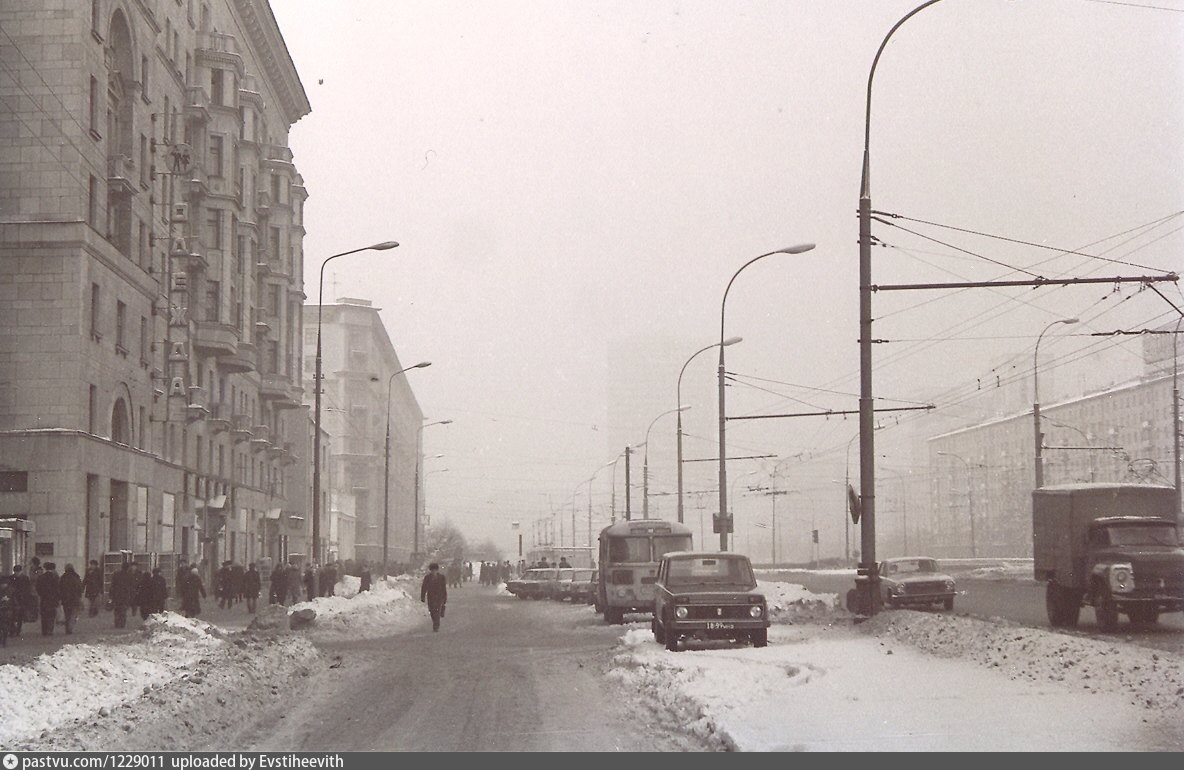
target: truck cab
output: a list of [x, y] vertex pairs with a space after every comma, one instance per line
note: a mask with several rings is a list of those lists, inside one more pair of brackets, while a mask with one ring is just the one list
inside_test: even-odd
[[1130, 484], [1085, 484], [1043, 488], [1033, 491], [1034, 565], [1036, 579], [1047, 581], [1046, 604], [1050, 624], [1057, 627], [1076, 626], [1081, 606], [1093, 606], [1100, 629], [1111, 632], [1117, 628], [1120, 614], [1125, 614], [1134, 624], [1147, 625], [1157, 622], [1161, 612], [1184, 612], [1184, 552], [1175, 515], [1175, 492], [1171, 487]]

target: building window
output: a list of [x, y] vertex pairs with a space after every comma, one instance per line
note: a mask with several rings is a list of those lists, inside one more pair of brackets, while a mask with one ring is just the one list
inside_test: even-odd
[[211, 322], [216, 323], [220, 322], [220, 281], [206, 280], [206, 297], [205, 320]]
[[89, 82], [88, 107], [89, 133], [96, 140], [102, 137], [98, 130], [100, 112], [99, 97], [100, 99], [99, 85], [99, 81], [92, 75]]
[[207, 210], [207, 244], [210, 249], [222, 249], [222, 210], [213, 208]]
[[220, 135], [210, 135], [209, 157], [210, 175], [216, 177], [223, 177], [224, 144], [224, 138]]
[[139, 146], [140, 152], [140, 168], [139, 179], [141, 186], [147, 189], [149, 185], [149, 176], [150, 162], [149, 143], [147, 137], [141, 133]]
[[148, 224], [140, 220], [139, 225], [139, 264], [145, 271], [150, 271], [151, 267], [151, 240], [148, 229]]
[[28, 492], [28, 473], [24, 471], [4, 471], [0, 473], [0, 492]]
[[99, 220], [98, 216], [99, 206], [99, 197], [98, 180], [94, 175], [90, 175], [88, 182], [88, 199], [87, 222], [92, 229], [99, 230]]
[[98, 388], [94, 385], [90, 385], [88, 395], [87, 431], [93, 435], [96, 433], [96, 420], [97, 410]]
[[100, 29], [102, 16], [101, 11], [101, 0], [92, 0], [91, 5], [91, 29], [92, 33], [97, 40], [101, 42], [103, 39]]
[[141, 94], [142, 98], [145, 103], [150, 103], [149, 91], [150, 83], [150, 61], [147, 55], [141, 56]]
[[215, 68], [211, 70], [211, 90], [210, 97], [212, 105], [222, 106], [224, 103], [224, 80], [223, 71]]
[[146, 368], [149, 364], [150, 342], [150, 337], [148, 321], [147, 317], [141, 315], [140, 322], [140, 364]]
[[116, 306], [116, 320], [115, 341], [116, 351], [126, 356], [127, 352], [125, 341], [126, 304], [121, 301], [117, 301]]
[[100, 321], [100, 286], [96, 283], [92, 283], [91, 290], [90, 319], [90, 326], [92, 338], [97, 342], [101, 340]]

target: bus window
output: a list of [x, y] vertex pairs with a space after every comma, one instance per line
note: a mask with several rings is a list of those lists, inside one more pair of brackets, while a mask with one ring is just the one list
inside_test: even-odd
[[691, 535], [656, 535], [653, 539], [653, 560], [658, 561], [667, 553], [674, 551], [692, 550]]
[[645, 536], [616, 537], [611, 540], [609, 558], [612, 563], [642, 563], [651, 561], [649, 538]]

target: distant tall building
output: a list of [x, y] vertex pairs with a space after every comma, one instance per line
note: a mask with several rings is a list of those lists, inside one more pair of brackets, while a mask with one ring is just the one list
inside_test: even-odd
[[[326, 558], [357, 559], [379, 564], [382, 559], [384, 528], [388, 531], [388, 561], [410, 563], [416, 543], [415, 510], [419, 477], [423, 415], [407, 376], [413, 373], [395, 374], [404, 368], [376, 309], [369, 300], [344, 298], [323, 306], [322, 331], [322, 361], [323, 383], [321, 423], [333, 446], [327, 466], [329, 482], [322, 482], [323, 493], [329, 495], [321, 510], [330, 512], [327, 528], [322, 526]], [[304, 347], [307, 403], [313, 403], [318, 308], [315, 304], [304, 306], [305, 324]], [[384, 494], [385, 454], [388, 407], [388, 384], [390, 425], [389, 503]]]
[[287, 145], [288, 128], [311, 108], [266, 0], [46, 3], [41, 0], [4, 0], [0, 14], [0, 348], [0, 568], [36, 556], [78, 564], [122, 551], [145, 563], [183, 558], [213, 567], [223, 560], [286, 559], [303, 553], [307, 498], [301, 475], [288, 472], [309, 429], [302, 403], [299, 354], [304, 188]]

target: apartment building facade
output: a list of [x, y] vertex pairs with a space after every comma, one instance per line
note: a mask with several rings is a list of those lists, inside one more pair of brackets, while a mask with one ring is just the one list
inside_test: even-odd
[[[420, 465], [423, 415], [410, 382], [413, 372], [398, 373], [410, 365], [401, 361], [375, 306], [366, 299], [342, 298], [321, 308], [323, 390], [320, 422], [332, 446], [327, 462], [328, 479], [322, 479], [322, 493], [329, 495], [321, 510], [329, 510], [328, 526], [320, 529], [329, 536], [323, 545], [328, 559], [354, 559], [381, 565], [385, 534], [388, 563], [410, 563], [416, 543], [415, 516]], [[318, 306], [304, 306], [305, 399], [313, 403]], [[386, 445], [389, 412], [389, 481]]]
[[287, 146], [288, 129], [311, 109], [267, 0], [96, 0], [86, 3], [9, 0], [0, 7], [4, 76], [0, 78], [0, 408], [0, 528], [8, 532], [5, 560], [18, 563], [34, 555], [77, 564], [117, 552], [206, 563], [306, 554], [307, 477], [293, 468], [307, 462], [308, 413], [301, 408], [302, 207], [307, 194]]

